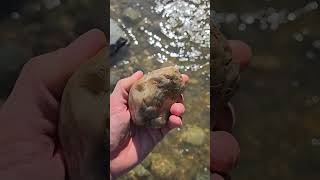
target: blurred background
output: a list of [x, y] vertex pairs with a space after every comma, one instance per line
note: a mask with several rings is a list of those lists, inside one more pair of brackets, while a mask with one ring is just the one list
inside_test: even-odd
[[93, 28], [98, 28], [106, 32], [107, 23], [106, 16], [106, 1], [75, 0], [5, 0], [1, 2], [0, 11], [0, 98], [0, 102], [3, 102], [9, 94], [22, 67], [29, 59], [35, 56], [53, 51], [59, 48], [63, 48], [83, 33]]
[[[241, 74], [241, 88], [233, 99], [237, 115], [237, 120], [234, 133], [241, 145], [241, 156], [238, 167], [232, 173], [233, 178], [237, 180], [257, 179], [261, 180], [280, 179], [319, 179], [320, 151], [320, 88], [319, 80], [320, 74], [320, 16], [319, 1], [305, 0], [244, 0], [240, 1], [222, 0], [215, 0], [212, 7], [216, 23], [220, 25], [221, 29], [229, 39], [241, 39], [252, 47], [254, 54], [251, 66]], [[155, 179], [155, 174], [165, 177], [178, 167], [182, 167], [186, 179], [208, 179], [208, 159], [201, 157], [209, 157], [208, 137], [209, 109], [208, 77], [209, 69], [206, 58], [208, 47], [198, 47], [199, 43], [185, 44], [181, 40], [178, 48], [169, 49], [169, 55], [159, 47], [158, 38], [166, 44], [171, 42], [161, 30], [160, 23], [172, 25], [173, 20], [159, 18], [163, 13], [152, 12], [150, 7], [162, 9], [160, 1], [137, 1], [127, 2], [119, 0], [111, 2], [111, 16], [127, 35], [133, 50], [122, 51], [124, 56], [116, 56], [123, 61], [113, 66], [111, 81], [114, 85], [117, 80], [139, 69], [146, 72], [167, 65], [178, 64], [182, 72], [192, 76], [186, 92], [186, 109], [193, 109], [185, 114], [186, 127], [170, 134], [168, 139], [156, 148], [153, 158], [144, 162], [144, 167], [130, 173], [125, 178], [138, 178]], [[76, 0], [15, 0], [13, 1], [3, 1], [0, 7], [0, 105], [7, 97], [24, 63], [33, 57], [65, 46], [81, 34], [94, 27], [106, 30], [106, 9], [103, 1]], [[179, 53], [182, 47], [189, 50], [181, 53], [183, 57], [190, 57], [191, 61], [171, 61], [171, 52]], [[163, 161], [162, 165], [152, 167], [152, 161], [157, 163]], [[186, 8], [187, 3], [177, 4], [177, 6]], [[143, 19], [147, 14], [152, 21]], [[200, 56], [203, 60], [193, 60]], [[184, 134], [182, 138], [176, 134]], [[200, 138], [202, 143], [196, 143]], [[168, 148], [171, 144], [175, 148]], [[186, 2], [199, 2], [195, 0]], [[137, 21], [141, 23], [131, 23]]]
[[122, 48], [111, 58], [113, 63], [110, 74], [112, 90], [116, 83], [120, 79], [129, 76], [137, 70], [141, 70], [147, 73], [162, 67], [173, 65], [179, 68], [180, 72], [188, 75], [190, 79], [184, 92], [186, 112], [183, 116], [183, 127], [171, 131], [155, 148], [141, 164], [120, 179], [125, 180], [205, 180], [210, 179], [209, 168], [210, 155], [209, 148], [210, 104], [210, 93], [209, 82], [210, 68], [209, 64], [210, 56], [210, 28], [209, 24], [210, 20], [209, 12], [210, 8], [210, 0], [204, 0], [110, 0], [110, 13], [114, 26], [111, 26], [111, 32], [117, 32], [116, 36], [111, 34], [111, 38], [124, 36], [130, 45]]
[[242, 40], [250, 45], [254, 54], [251, 65], [241, 75], [241, 85], [240, 90], [233, 99], [237, 116], [237, 120], [234, 131], [235, 136], [240, 143], [241, 151], [239, 164], [232, 174], [233, 179], [240, 180], [257, 179], [261, 180], [288, 179], [320, 179], [320, 86], [319, 82], [320, 74], [320, 16], [319, 1], [305, 0], [244, 0], [240, 1], [224, 0], [214, 0], [215, 20], [220, 25], [221, 29], [228, 38]]

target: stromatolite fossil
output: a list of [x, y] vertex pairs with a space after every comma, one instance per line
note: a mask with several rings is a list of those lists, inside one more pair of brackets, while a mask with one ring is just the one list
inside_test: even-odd
[[132, 121], [137, 125], [148, 127], [159, 128], [165, 125], [170, 115], [170, 107], [180, 99], [185, 85], [182, 79], [182, 76], [178, 70], [178, 69], [173, 66], [170, 66], [153, 71], [146, 75], [135, 83], [130, 90], [129, 97], [129, 108], [131, 115]]
[[99, 52], [99, 54], [83, 65], [75, 72], [69, 80], [64, 90], [60, 110], [60, 119], [58, 127], [59, 139], [62, 149], [66, 165], [67, 175], [69, 180], [88, 180], [105, 179], [110, 175], [107, 175], [107, 160], [106, 154], [109, 148], [107, 142], [109, 135], [107, 124], [109, 116], [108, 114], [109, 80], [108, 74], [109, 70], [107, 63], [107, 49], [105, 48]]

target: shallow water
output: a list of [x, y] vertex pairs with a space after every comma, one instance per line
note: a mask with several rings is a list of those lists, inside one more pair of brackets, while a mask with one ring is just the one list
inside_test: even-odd
[[[114, 57], [120, 62], [111, 69], [111, 81], [114, 85], [118, 79], [131, 75], [134, 71], [141, 70], [148, 72], [169, 65], [175, 65], [180, 68], [180, 72], [188, 75], [190, 80], [184, 93], [185, 100], [186, 112], [183, 117], [184, 126], [180, 129], [174, 130], [159, 144], [142, 164], [121, 179], [167, 179], [166, 175], [172, 172], [165, 168], [174, 166], [176, 170], [170, 175], [170, 179], [209, 179], [209, 124], [210, 104], [209, 81], [209, 51], [210, 47], [209, 12], [209, 1], [204, 0], [198, 1], [194, 0], [164, 1], [153, 0], [148, 1], [136, 0], [132, 1], [122, 0], [111, 0], [110, 14], [126, 32], [127, 36], [130, 40], [131, 44], [126, 50]], [[196, 135], [201, 144], [193, 145], [186, 142], [184, 134], [195, 132], [200, 132]], [[143, 175], [138, 173], [142, 171], [141, 169], [147, 170]], [[162, 158], [156, 159], [157, 155]], [[155, 164], [159, 164], [159, 169]], [[161, 159], [167, 159], [169, 162]]]
[[[233, 23], [221, 23], [223, 32], [231, 39], [240, 39], [249, 43], [255, 52], [252, 63], [248, 69], [242, 73], [240, 90], [233, 100], [237, 114], [237, 121], [234, 132], [241, 145], [241, 157], [238, 168], [234, 170], [232, 174], [233, 178], [238, 180], [259, 179], [263, 180], [278, 179], [319, 179], [320, 145], [320, 118], [319, 51], [320, 30], [319, 21], [320, 16], [319, 7], [309, 12], [300, 13], [302, 8], [315, 1], [263, 0], [258, 1], [254, 0], [233, 1], [229, 0], [216, 0], [214, 4], [220, 18], [225, 14], [229, 15], [227, 19]], [[96, 1], [78, 0], [68, 2], [50, 10], [43, 7], [38, 9], [40, 1], [34, 1], [19, 11], [12, 12], [10, 16], [2, 19], [0, 26], [1, 45], [0, 49], [1, 61], [0, 71], [1, 75], [0, 103], [6, 99], [23, 64], [34, 56], [63, 47], [89, 28], [104, 21], [98, 18], [100, 8]], [[185, 127], [192, 123], [202, 128], [207, 127], [209, 116], [208, 73], [209, 69], [205, 60], [193, 62], [181, 62], [173, 59], [175, 64], [182, 66], [197, 64], [205, 66], [200, 70], [194, 71], [188, 70], [183, 72], [189, 75], [191, 79], [185, 94], [187, 111], [184, 117]], [[181, 143], [176, 139], [183, 129], [172, 132], [154, 151], [160, 153], [173, 159], [178, 169], [184, 169], [187, 177], [195, 176], [198, 167], [201, 173], [208, 174], [205, 170], [208, 159], [204, 154], [209, 154], [206, 143], [201, 149]], [[139, 44], [131, 46], [133, 57], [125, 53], [123, 59], [130, 64], [119, 65], [117, 70], [113, 69], [113, 82], [140, 69], [146, 72], [170, 64], [169, 60], [161, 64], [156, 55], [149, 61], [147, 57], [162, 52], [147, 43], [147, 35], [133, 28]], [[286, 17], [292, 12], [297, 12], [296, 18], [291, 13], [290, 21], [281, 23], [274, 29], [270, 29], [269, 25], [256, 20], [252, 23], [252, 18], [247, 16], [244, 24], [238, 15], [249, 15], [263, 12], [269, 9], [268, 13], [282, 10]], [[155, 26], [148, 26], [148, 30], [164, 39], [158, 22], [154, 21]], [[155, 6], [155, 1], [148, 0], [143, 2], [144, 8]], [[141, 14], [147, 13], [146, 17], [158, 18], [156, 14], [142, 9]], [[125, 7], [127, 2], [119, 1], [118, 7]], [[132, 7], [136, 9], [134, 1], [130, 1]], [[237, 21], [232, 21], [235, 16], [239, 17]], [[121, 17], [115, 13], [115, 18]], [[128, 22], [128, 27], [134, 27]], [[143, 163], [148, 167], [148, 162]], [[85, 13], [74, 13], [80, 11]], [[194, 152], [199, 153], [197, 157]]]

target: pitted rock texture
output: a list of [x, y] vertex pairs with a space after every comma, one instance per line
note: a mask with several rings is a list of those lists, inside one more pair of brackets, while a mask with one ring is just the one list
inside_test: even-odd
[[219, 113], [225, 105], [230, 99], [234, 94], [238, 88], [239, 84], [240, 70], [240, 65], [232, 61], [232, 50], [230, 47], [228, 42], [223, 35], [213, 23], [211, 25], [211, 35], [210, 39], [211, 43], [210, 55], [211, 59], [210, 63], [211, 69], [210, 85], [211, 101], [210, 105], [213, 109], [213, 116], [211, 122], [211, 126], [214, 126], [215, 122], [215, 117], [217, 117]]
[[177, 68], [170, 66], [153, 71], [147, 74], [142, 78], [135, 83], [130, 90], [129, 95], [129, 108], [132, 120], [135, 125], [156, 128], [160, 128], [164, 126], [167, 122], [169, 118], [170, 114], [170, 109], [173, 104], [179, 101], [180, 98], [185, 86], [185, 84], [182, 79], [182, 76]]
[[105, 170], [107, 162], [105, 154], [109, 149], [107, 142], [109, 138], [109, 131], [107, 128], [107, 124], [109, 121], [108, 107], [109, 87], [109, 80], [108, 76], [109, 70], [107, 63], [108, 59], [107, 60], [108, 49], [104, 48], [94, 57], [80, 67], [72, 76], [68, 81], [63, 93], [60, 108], [60, 117], [58, 126], [59, 142], [61, 146], [66, 166], [67, 174], [69, 180], [89, 180], [102, 179], [107, 177]]

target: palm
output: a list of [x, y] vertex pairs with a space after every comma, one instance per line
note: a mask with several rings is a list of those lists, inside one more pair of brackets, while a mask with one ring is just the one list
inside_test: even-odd
[[[142, 72], [138, 72], [129, 77], [119, 81], [110, 97], [110, 112], [111, 116], [110, 123], [110, 151], [111, 158], [110, 165], [110, 169], [113, 176], [118, 176], [133, 168], [137, 164], [143, 160], [147, 155], [161, 140], [170, 130], [176, 127], [181, 126], [182, 122], [179, 116], [183, 114], [184, 110], [184, 107], [182, 103], [182, 97], [180, 103], [175, 103], [170, 110], [172, 114], [169, 118], [167, 125], [163, 128], [157, 129], [136, 126], [130, 122], [131, 118], [130, 113], [127, 106], [128, 96], [131, 86], [139, 79], [143, 76]], [[183, 75], [184, 82], [188, 80], [188, 76]]]
[[[154, 147], [164, 136], [170, 129], [169, 127], [165, 127], [160, 129], [154, 129], [150, 128], [138, 127], [132, 124], [130, 126], [130, 113], [127, 109], [120, 116], [126, 118], [122, 120], [127, 123], [127, 127], [130, 127], [130, 134], [128, 138], [123, 142], [124, 144], [120, 149], [117, 154], [112, 161], [111, 166], [111, 170], [114, 169], [121, 174], [124, 173], [125, 170], [130, 169], [143, 160], [147, 155]], [[117, 166], [112, 166], [113, 163]], [[122, 131], [117, 131], [120, 132]]]

